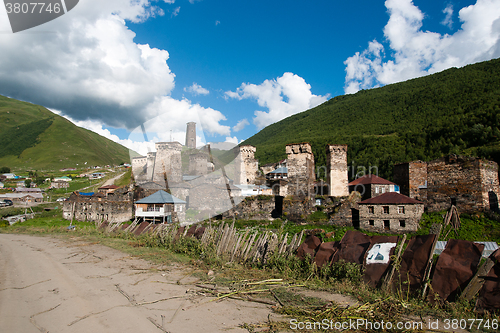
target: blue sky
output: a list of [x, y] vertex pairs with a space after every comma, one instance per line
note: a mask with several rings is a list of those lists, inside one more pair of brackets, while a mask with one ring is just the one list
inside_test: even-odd
[[5, 13], [0, 11], [0, 94], [43, 105], [75, 122], [141, 152], [147, 151], [137, 127], [144, 123], [151, 141], [183, 140], [185, 123], [196, 120], [200, 136], [199, 142], [218, 141], [240, 142], [272, 123], [315, 106], [335, 96], [405, 80], [500, 56], [500, 2], [496, 0], [460, 1], [416, 1], [405, 0], [369, 1], [283, 1], [167, 0], [153, 1], [109, 0], [105, 2], [94, 0], [81, 0], [75, 8], [60, 18], [35, 28], [14, 34], [10, 33]]

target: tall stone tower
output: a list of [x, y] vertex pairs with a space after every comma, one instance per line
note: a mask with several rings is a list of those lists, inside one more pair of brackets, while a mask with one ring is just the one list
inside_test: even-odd
[[258, 173], [258, 162], [255, 158], [256, 147], [249, 145], [245, 145], [238, 147], [236, 147], [238, 154], [235, 160], [235, 175], [234, 180], [235, 184], [247, 185], [250, 184], [255, 184], [255, 180]]
[[315, 174], [315, 167], [314, 156], [312, 152], [312, 146], [308, 143], [299, 143], [295, 144], [290, 144], [286, 145], [288, 177], [288, 195], [299, 196], [310, 196], [314, 194]]
[[162, 183], [166, 176], [169, 186], [175, 183], [179, 183], [182, 179], [182, 166], [181, 155], [182, 145], [178, 142], [159, 142], [155, 144], [156, 148], [156, 156], [153, 177], [153, 181]]
[[155, 166], [156, 152], [148, 152], [147, 155], [147, 181], [151, 181], [153, 180], [154, 168]]
[[326, 145], [327, 167], [327, 181], [329, 188], [330, 196], [349, 196], [348, 185], [347, 147], [347, 145]]
[[186, 137], [186, 141], [185, 145], [186, 147], [195, 149], [196, 147], [196, 123], [194, 122], [188, 122], [187, 124]]

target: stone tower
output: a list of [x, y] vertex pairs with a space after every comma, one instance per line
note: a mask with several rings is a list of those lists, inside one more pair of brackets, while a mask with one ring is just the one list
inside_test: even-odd
[[329, 188], [329, 192], [330, 196], [349, 196], [348, 185], [348, 177], [347, 154], [347, 145], [326, 145], [327, 177], [327, 181]]
[[208, 172], [208, 158], [207, 154], [200, 152], [198, 153], [189, 155], [189, 175], [206, 175]]
[[153, 181], [162, 183], [166, 176], [169, 186], [175, 183], [179, 183], [182, 179], [182, 166], [181, 155], [182, 145], [178, 142], [159, 142], [155, 144], [156, 148], [156, 156], [153, 175]]
[[195, 149], [196, 147], [196, 123], [194, 122], [188, 122], [187, 124], [186, 137], [186, 141], [185, 145], [186, 147]]
[[146, 169], [147, 167], [147, 157], [145, 156], [140, 156], [138, 157], [133, 157], [131, 161], [132, 163], [132, 171], [134, 179], [137, 182], [143, 178], [144, 178]]
[[255, 158], [256, 147], [249, 145], [245, 145], [238, 147], [236, 147], [238, 154], [235, 160], [235, 175], [234, 180], [235, 184], [247, 185], [250, 184], [255, 184], [255, 180], [258, 173], [258, 162]]
[[288, 195], [299, 196], [310, 196], [314, 194], [315, 174], [315, 167], [314, 156], [312, 152], [312, 146], [308, 143], [299, 143], [295, 144], [290, 144], [286, 145], [288, 177]]
[[147, 155], [147, 181], [151, 181], [153, 180], [154, 168], [155, 166], [156, 152], [148, 152]]

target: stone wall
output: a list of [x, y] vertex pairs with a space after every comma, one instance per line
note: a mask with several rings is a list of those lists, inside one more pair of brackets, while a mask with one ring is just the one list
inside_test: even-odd
[[454, 155], [450, 155], [428, 163], [427, 168], [428, 173], [427, 178], [427, 196], [426, 205], [430, 211], [438, 211], [448, 209], [453, 203], [460, 212], [474, 212], [483, 210], [486, 207], [483, 205], [482, 184], [480, 170], [480, 160], [476, 158], [464, 157]]
[[327, 181], [330, 191], [331, 196], [349, 196], [348, 183], [347, 151], [347, 145], [327, 145], [326, 147], [327, 175]]
[[498, 166], [496, 162], [482, 160], [478, 158], [452, 155], [429, 162], [416, 161], [396, 165], [394, 169], [394, 180], [400, 187], [401, 193], [424, 202], [429, 211], [447, 210], [452, 204], [457, 206], [458, 211], [469, 213], [498, 208], [498, 197], [500, 193], [498, 175]]
[[427, 171], [427, 163], [420, 161], [413, 161], [411, 162], [398, 164], [394, 166], [394, 182], [400, 186], [400, 193], [402, 194], [421, 201], [426, 201]]
[[[385, 204], [360, 204], [359, 207], [360, 227], [363, 229], [378, 232], [402, 232], [417, 231], [420, 219], [424, 211], [424, 204], [397, 204], [393, 205]], [[405, 213], [401, 213], [399, 209], [401, 206]], [[387, 207], [388, 211], [384, 211], [384, 207]], [[369, 211], [373, 208], [373, 212]]]
[[272, 219], [272, 213], [275, 208], [275, 202], [276, 198], [273, 196], [269, 196], [260, 195], [256, 196], [252, 196], [246, 197], [236, 206], [236, 209], [231, 209], [223, 213], [223, 217], [226, 218], [246, 219], [255, 220], [267, 220]]
[[156, 155], [153, 178], [153, 181], [163, 181], [166, 175], [169, 185], [176, 183], [181, 182], [182, 178], [182, 166], [181, 155], [182, 145], [177, 142], [160, 142], [155, 144], [156, 148]]
[[493, 211], [498, 211], [499, 207], [498, 202], [498, 198], [500, 194], [500, 189], [498, 173], [498, 164], [494, 162], [490, 161], [486, 161], [480, 160], [480, 173], [482, 181], [482, 193], [483, 205], [485, 209], [489, 209]]
[[315, 168], [314, 157], [310, 143], [298, 143], [296, 144], [290, 144], [286, 145], [288, 176], [288, 195], [297, 196], [306, 196], [310, 197], [314, 194], [315, 172]]

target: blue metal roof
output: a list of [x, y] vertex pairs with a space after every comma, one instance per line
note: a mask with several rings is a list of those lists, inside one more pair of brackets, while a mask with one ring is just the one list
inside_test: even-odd
[[279, 173], [281, 174], [288, 173], [288, 168], [284, 167], [280, 167], [282, 168], [279, 168], [269, 173]]
[[155, 193], [149, 196], [139, 200], [135, 202], [141, 204], [163, 204], [167, 203], [172, 204], [186, 204], [186, 202], [162, 190], [160, 190]]

